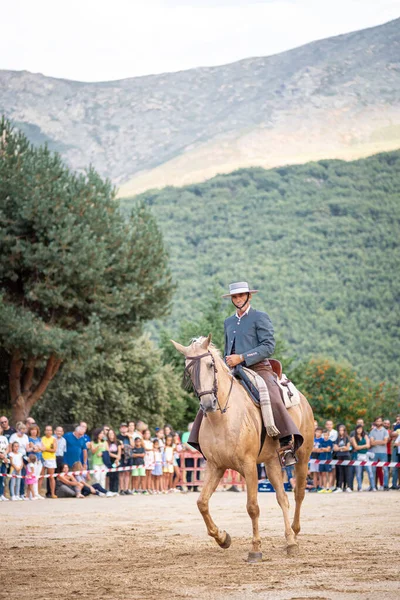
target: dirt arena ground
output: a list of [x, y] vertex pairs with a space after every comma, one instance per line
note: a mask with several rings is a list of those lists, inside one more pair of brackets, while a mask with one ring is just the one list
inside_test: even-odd
[[216, 492], [211, 501], [212, 513], [217, 524], [232, 535], [231, 549], [221, 550], [206, 534], [204, 525], [196, 506], [197, 493], [151, 497], [147, 496], [53, 500], [0, 504], [1, 574], [1, 597], [23, 600], [71, 599], [170, 600], [188, 598], [206, 600], [241, 600], [254, 599], [283, 600], [318, 599], [399, 599], [400, 529], [399, 508], [400, 492], [323, 495], [307, 494], [304, 505], [300, 553], [297, 558], [289, 558], [285, 554], [282, 519], [274, 494], [264, 493], [259, 495], [263, 544], [263, 563], [252, 565], [245, 562], [250, 546], [250, 522], [245, 509], [245, 493]]

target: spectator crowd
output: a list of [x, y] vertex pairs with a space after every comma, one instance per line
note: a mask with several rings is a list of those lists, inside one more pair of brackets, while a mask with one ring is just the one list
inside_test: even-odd
[[[86, 423], [82, 421], [71, 431], [65, 432], [62, 426], [45, 425], [43, 436], [39, 425], [31, 418], [16, 424], [16, 428], [12, 428], [7, 417], [3, 415], [0, 419], [0, 501], [34, 500], [69, 497], [83, 498], [92, 494], [107, 497], [139, 494], [157, 494], [180, 491], [181, 467], [181, 452], [191, 453], [183, 459], [185, 468], [194, 468], [195, 450], [187, 444], [191, 426], [181, 436], [168, 425], [163, 428], [156, 428], [153, 436], [147, 425], [141, 421], [121, 423], [118, 434], [108, 425], [94, 429], [89, 437]], [[186, 473], [186, 484], [191, 484], [192, 470]], [[118, 471], [119, 466], [126, 469]], [[198, 490], [193, 484], [191, 489]], [[9, 495], [7, 499], [7, 481]]]
[[[334, 429], [332, 420], [327, 420], [324, 427], [320, 427], [315, 421], [314, 447], [311, 455], [311, 459], [328, 460], [335, 459], [344, 460], [395, 462], [400, 462], [400, 415], [397, 415], [393, 425], [390, 420], [378, 416], [367, 431], [363, 419], [358, 419], [353, 430], [348, 434], [345, 424], [339, 424]], [[375, 492], [379, 490], [399, 489], [398, 467], [379, 467], [369, 466], [337, 465], [310, 463], [309, 491], [320, 493], [337, 493], [358, 491], [359, 492], [368, 491]], [[366, 474], [368, 486], [363, 487]]]
[[[31, 417], [12, 428], [7, 417], [0, 418], [0, 501], [38, 500], [71, 497], [82, 498], [92, 495], [114, 497], [118, 495], [158, 494], [182, 491], [182, 470], [186, 471], [184, 483], [187, 489], [197, 491], [197, 482], [200, 477], [198, 454], [188, 443], [191, 426], [181, 435], [168, 425], [155, 429], [153, 435], [146, 423], [130, 421], [120, 424], [118, 433], [107, 425], [94, 429], [89, 437], [87, 424], [82, 421], [71, 431], [65, 432], [62, 426], [45, 425], [43, 436], [40, 427]], [[399, 462], [400, 448], [400, 414], [394, 422], [378, 417], [367, 432], [362, 418], [358, 420], [353, 430], [348, 434], [345, 425], [339, 424], [335, 429], [331, 420], [326, 421], [323, 429], [315, 421], [315, 438], [311, 458], [323, 460], [331, 459], [388, 461]], [[350, 492], [354, 491], [399, 489], [398, 468], [359, 466], [335, 466], [311, 462], [307, 486], [309, 492], [326, 493]], [[286, 472], [289, 486], [295, 487], [294, 469], [287, 467]], [[367, 475], [368, 488], [362, 487]], [[261, 464], [259, 472], [261, 478], [264, 470]], [[118, 472], [119, 467], [126, 468]]]

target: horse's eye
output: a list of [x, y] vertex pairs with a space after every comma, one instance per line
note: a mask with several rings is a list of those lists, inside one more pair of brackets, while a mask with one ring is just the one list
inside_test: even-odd
[[213, 364], [211, 363], [209, 363], [208, 366], [209, 369], [212, 369], [213, 368]]

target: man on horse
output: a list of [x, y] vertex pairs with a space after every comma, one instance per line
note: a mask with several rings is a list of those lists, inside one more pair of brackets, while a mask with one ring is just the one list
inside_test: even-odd
[[247, 282], [237, 282], [229, 285], [229, 293], [222, 296], [226, 298], [230, 298], [236, 309], [235, 314], [225, 320], [224, 326], [225, 334], [225, 360], [230, 369], [240, 365], [251, 369], [264, 379], [269, 392], [275, 424], [279, 431], [280, 448], [279, 452], [281, 461], [284, 466], [292, 465], [297, 461], [295, 452], [303, 442], [303, 438], [285, 406], [275, 376], [274, 372], [268, 359], [273, 354], [275, 346], [274, 332], [272, 324], [268, 315], [251, 307], [251, 297], [259, 291], [250, 289]]

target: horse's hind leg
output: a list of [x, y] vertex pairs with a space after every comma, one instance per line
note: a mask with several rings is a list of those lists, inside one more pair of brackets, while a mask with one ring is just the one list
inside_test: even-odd
[[197, 502], [198, 508], [202, 515], [207, 528], [208, 535], [214, 538], [220, 547], [228, 549], [231, 544], [231, 539], [228, 533], [219, 529], [213, 521], [209, 512], [209, 501], [224, 473], [225, 469], [214, 466], [208, 462], [206, 467], [204, 484], [200, 495]]
[[260, 512], [258, 502], [258, 473], [256, 464], [253, 464], [243, 467], [243, 473], [245, 477], [247, 490], [247, 510], [252, 522], [253, 533], [252, 544], [252, 552], [249, 552], [248, 558], [248, 562], [254, 563], [255, 562], [261, 562], [262, 558], [260, 533], [259, 532], [259, 516]]
[[289, 511], [289, 503], [287, 495], [284, 488], [281, 465], [277, 456], [269, 457], [270, 458], [266, 461], [267, 469], [267, 475], [275, 490], [278, 503], [282, 510], [284, 520], [286, 543], [287, 541], [287, 550], [288, 554], [295, 554], [298, 549], [298, 544], [296, 540], [294, 532], [290, 524]]
[[308, 462], [304, 452], [299, 451], [299, 459], [295, 466], [296, 481], [295, 486], [294, 494], [295, 498], [295, 511], [293, 520], [292, 524], [292, 528], [296, 536], [299, 534], [301, 528], [300, 525], [300, 516], [301, 506], [305, 496], [306, 481], [308, 469]]

